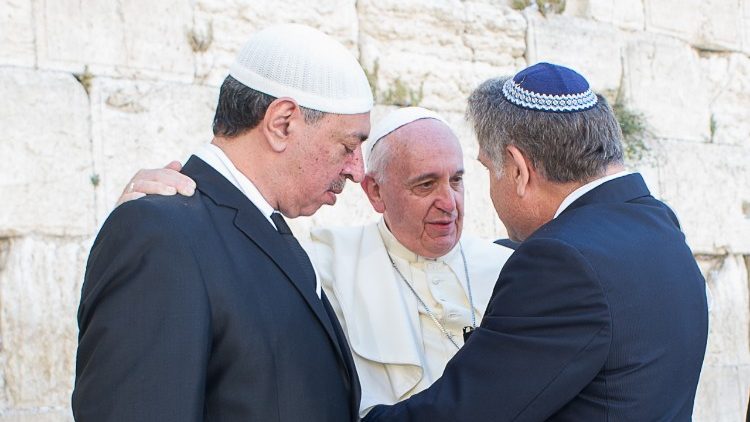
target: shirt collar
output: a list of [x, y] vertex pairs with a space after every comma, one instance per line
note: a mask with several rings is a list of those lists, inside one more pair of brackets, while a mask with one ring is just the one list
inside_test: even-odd
[[410, 264], [428, 262], [444, 262], [450, 259], [459, 249], [459, 244], [456, 244], [451, 251], [444, 255], [435, 259], [427, 258], [421, 256], [410, 250], [398, 241], [398, 240], [392, 233], [387, 226], [382, 216], [377, 225], [378, 230], [382, 239], [387, 252], [393, 256], [396, 256], [409, 262]]
[[627, 171], [623, 171], [597, 179], [582, 186], [570, 193], [562, 202], [558, 208], [553, 218], [553, 219], [557, 217], [576, 200], [597, 187], [608, 181], [631, 174], [633, 172]]
[[194, 154], [216, 170], [236, 187], [255, 205], [271, 224], [275, 227], [270, 217], [274, 210], [272, 206], [268, 203], [257, 188], [247, 176], [240, 172], [225, 153], [220, 148], [213, 144], [206, 144]]

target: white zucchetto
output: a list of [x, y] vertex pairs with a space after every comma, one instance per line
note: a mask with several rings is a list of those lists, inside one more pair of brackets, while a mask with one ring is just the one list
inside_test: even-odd
[[320, 111], [338, 114], [356, 114], [369, 112], [373, 106], [373, 97], [366, 75], [357, 60], [342, 44], [318, 30], [307, 26], [296, 24], [285, 24], [268, 27], [254, 34], [240, 51], [235, 61], [230, 68], [229, 74], [239, 82], [253, 89], [275, 97], [291, 97], [301, 106]]
[[405, 107], [394, 110], [375, 123], [371, 129], [367, 142], [366, 151], [371, 152], [379, 140], [399, 128], [405, 125], [421, 119], [434, 119], [448, 125], [446, 121], [437, 113], [422, 107]]

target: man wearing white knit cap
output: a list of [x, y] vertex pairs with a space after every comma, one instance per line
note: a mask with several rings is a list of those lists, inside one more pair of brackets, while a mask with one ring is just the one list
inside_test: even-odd
[[193, 196], [152, 196], [118, 206], [102, 227], [89, 257], [78, 316], [80, 330], [73, 407], [74, 417], [80, 421], [199, 421], [352, 421], [358, 418], [359, 384], [346, 339], [308, 258], [282, 218], [313, 214], [322, 204], [333, 204], [347, 178], [360, 183], [364, 173], [361, 144], [368, 135], [372, 95], [363, 70], [343, 46], [317, 30], [299, 25], [281, 25], [255, 33], [238, 56], [222, 86], [213, 126], [215, 138], [188, 160], [182, 171], [198, 184]]
[[[440, 115], [424, 108], [409, 107], [395, 110], [374, 125], [367, 143], [368, 167], [362, 186], [374, 209], [384, 215], [379, 221], [359, 227], [313, 229], [310, 242], [305, 245], [350, 344], [362, 387], [361, 415], [365, 415], [373, 405], [395, 403], [425, 389], [441, 375], [446, 363], [464, 343], [463, 329], [470, 330], [479, 323], [500, 270], [512, 251], [507, 248], [463, 234], [463, 157], [459, 141]], [[160, 193], [159, 186], [187, 184], [192, 182], [181, 174], [178, 179], [170, 170], [162, 169], [136, 175], [134, 180], [143, 193]]]

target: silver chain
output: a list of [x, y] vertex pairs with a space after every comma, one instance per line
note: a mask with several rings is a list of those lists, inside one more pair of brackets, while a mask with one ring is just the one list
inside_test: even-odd
[[[412, 285], [401, 272], [396, 265], [390, 254], [386, 251], [393, 268], [397, 273], [427, 313], [430, 318], [441, 331], [458, 350], [460, 347], [454, 339], [452, 334], [448, 332], [445, 328], [439, 321], [434, 313], [416, 291]], [[476, 320], [471, 289], [471, 285], [468, 270], [467, 263], [461, 243], [459, 241], [459, 247], [463, 263], [464, 270], [466, 278], [472, 322], [472, 328], [476, 328]]]

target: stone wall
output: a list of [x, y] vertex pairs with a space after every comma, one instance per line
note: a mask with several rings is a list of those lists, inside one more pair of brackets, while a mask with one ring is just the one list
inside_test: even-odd
[[[284, 7], [272, 0], [0, 0], [0, 197], [0, 421], [70, 421], [69, 399], [72, 388], [77, 329], [75, 319], [85, 262], [93, 237], [128, 179], [138, 168], [160, 166], [173, 159], [183, 159], [208, 139], [217, 90], [236, 51], [252, 31], [272, 23], [297, 22], [316, 26], [340, 40], [358, 56], [371, 78], [377, 98], [376, 118], [395, 105], [418, 104], [443, 112], [462, 139], [466, 158], [467, 230], [493, 239], [505, 233], [488, 200], [486, 174], [475, 161], [477, 145], [463, 118], [466, 96], [483, 79], [511, 73], [531, 63], [545, 60], [566, 64], [587, 74], [595, 89], [631, 112], [644, 127], [634, 137], [643, 155], [630, 166], [642, 169], [653, 192], [674, 207], [710, 286], [712, 303], [709, 343], [695, 410], [697, 421], [738, 421], [743, 417], [750, 387], [750, 163], [750, 0], [576, 0], [560, 1], [483, 0], [309, 0]], [[294, 220], [294, 229], [302, 234], [315, 224], [358, 224], [375, 218], [357, 186], [349, 186], [336, 207], [327, 207], [311, 218]]]

